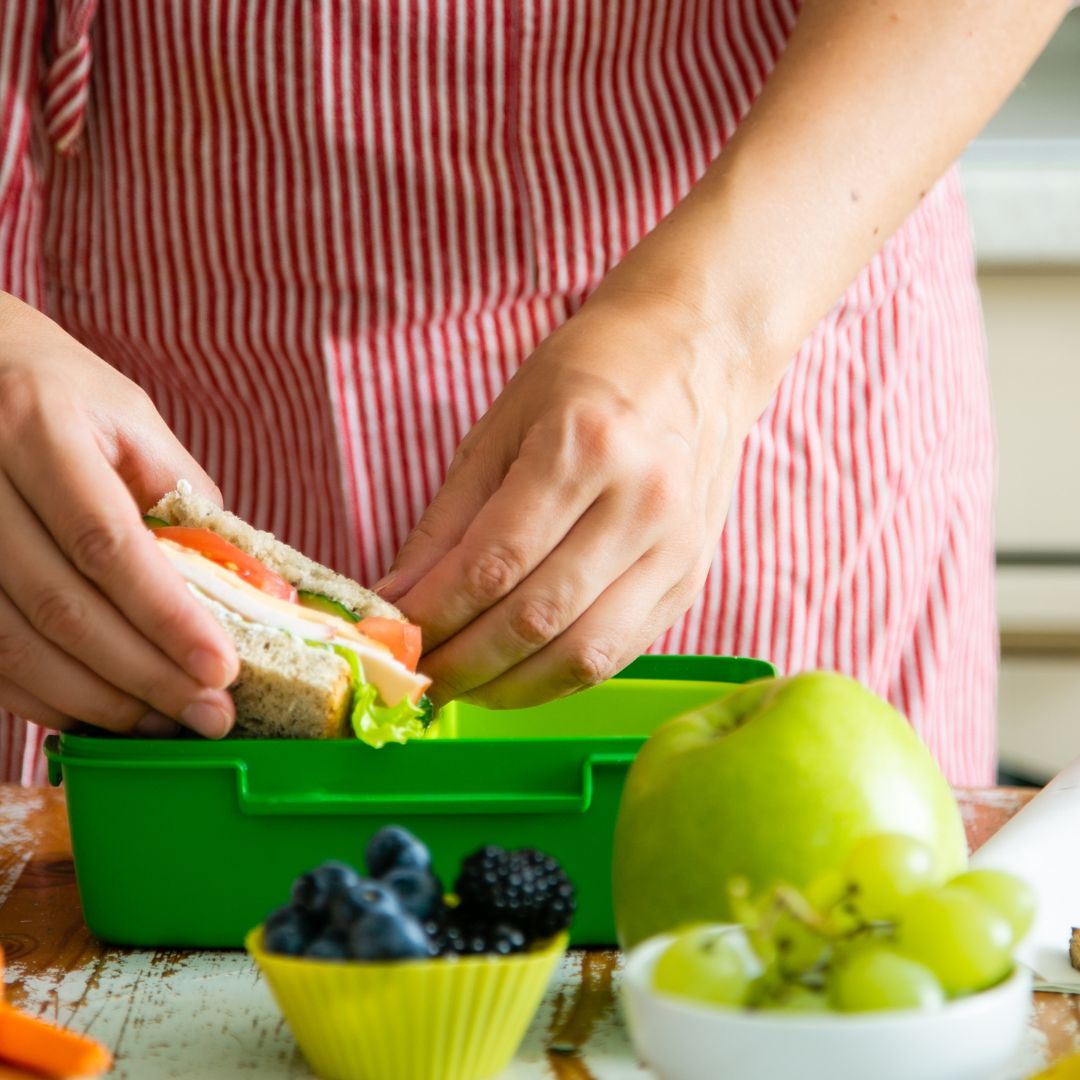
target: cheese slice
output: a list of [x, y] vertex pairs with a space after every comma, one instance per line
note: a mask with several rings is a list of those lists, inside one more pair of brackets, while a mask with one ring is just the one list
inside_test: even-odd
[[430, 684], [430, 680], [410, 670], [395, 658], [387, 646], [366, 636], [354, 625], [328, 612], [306, 607], [268, 594], [256, 588], [233, 572], [190, 549], [162, 537], [155, 537], [160, 549], [190, 585], [236, 614], [253, 622], [290, 633], [302, 639], [350, 649], [359, 658], [365, 680], [375, 686], [384, 705], [397, 705], [405, 698], [415, 703]]

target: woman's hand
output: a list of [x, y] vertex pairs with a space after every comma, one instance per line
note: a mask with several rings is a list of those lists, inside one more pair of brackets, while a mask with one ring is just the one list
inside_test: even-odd
[[435, 680], [431, 695], [437, 705], [456, 697], [494, 707], [518, 707], [561, 696], [608, 678], [642, 651], [686, 610], [702, 586], [723, 522], [748, 418], [736, 412], [725, 381], [724, 344], [701, 318], [673, 301], [608, 285], [537, 349], [462, 443], [443, 486], [403, 547], [394, 568], [378, 588], [425, 630], [424, 672]]
[[219, 738], [232, 725], [233, 705], [224, 689], [237, 675], [237, 658], [225, 631], [191, 595], [182, 580], [156, 548], [139, 514], [182, 477], [220, 503], [216, 487], [172, 434], [144, 392], [38, 312], [5, 293], [0, 295], [0, 706], [51, 728], [66, 729], [79, 720], [115, 731], [165, 735], [178, 730], [174, 718], [205, 735]]

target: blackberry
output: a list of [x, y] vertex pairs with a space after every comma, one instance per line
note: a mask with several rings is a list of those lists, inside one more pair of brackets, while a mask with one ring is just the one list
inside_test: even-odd
[[489, 947], [488, 951], [501, 955], [507, 955], [523, 951], [526, 947], [527, 942], [524, 933], [516, 927], [505, 924], [499, 924], [492, 929], [488, 939]]
[[490, 927], [505, 924], [519, 929], [529, 943], [566, 929], [571, 923], [576, 906], [574, 886], [557, 860], [534, 849], [510, 851], [494, 846], [486, 846], [468, 857], [463, 863], [455, 888], [460, 898], [461, 920]]
[[431, 920], [424, 925], [438, 956], [495, 954], [504, 956], [523, 951], [527, 945], [524, 933], [515, 927], [504, 924], [500, 924], [492, 928], [478, 924], [463, 923], [454, 916], [445, 921]]

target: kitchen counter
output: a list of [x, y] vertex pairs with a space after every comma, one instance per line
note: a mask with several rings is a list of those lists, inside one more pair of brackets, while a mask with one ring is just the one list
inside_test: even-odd
[[[93, 1035], [110, 1046], [118, 1061], [111, 1077], [138, 1080], [189, 1078], [228, 1080], [245, 1074], [294, 1080], [311, 1076], [252, 961], [242, 951], [133, 950], [107, 947], [96, 941], [83, 924], [76, 887], [62, 791], [0, 786], [0, 942], [8, 957], [8, 995], [16, 1005]], [[511, 1068], [503, 1075], [509, 1080], [548, 1076], [568, 1080], [618, 1080], [651, 1075], [635, 1059], [616, 1006], [619, 955], [611, 950], [575, 950], [565, 959]], [[1080, 1048], [1080, 997], [1037, 994], [1028, 1040], [1007, 1080], [1017, 1080]], [[1025, 803], [1033, 792], [1011, 789], [959, 792], [970, 844], [978, 846]], [[191, 867], [191, 888], [199, 888], [198, 867]], [[0, 1080], [20, 1075], [0, 1068]]]

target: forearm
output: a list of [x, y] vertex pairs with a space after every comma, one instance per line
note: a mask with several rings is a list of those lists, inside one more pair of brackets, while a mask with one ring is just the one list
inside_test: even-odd
[[786, 50], [740, 129], [692, 192], [609, 276], [597, 296], [646, 293], [672, 300], [717, 337], [735, 408], [743, 427], [763, 409], [799, 343], [1017, 84], [1067, 10], [1066, 0], [977, 0], [943, 3], [938, 0], [807, 0]]

